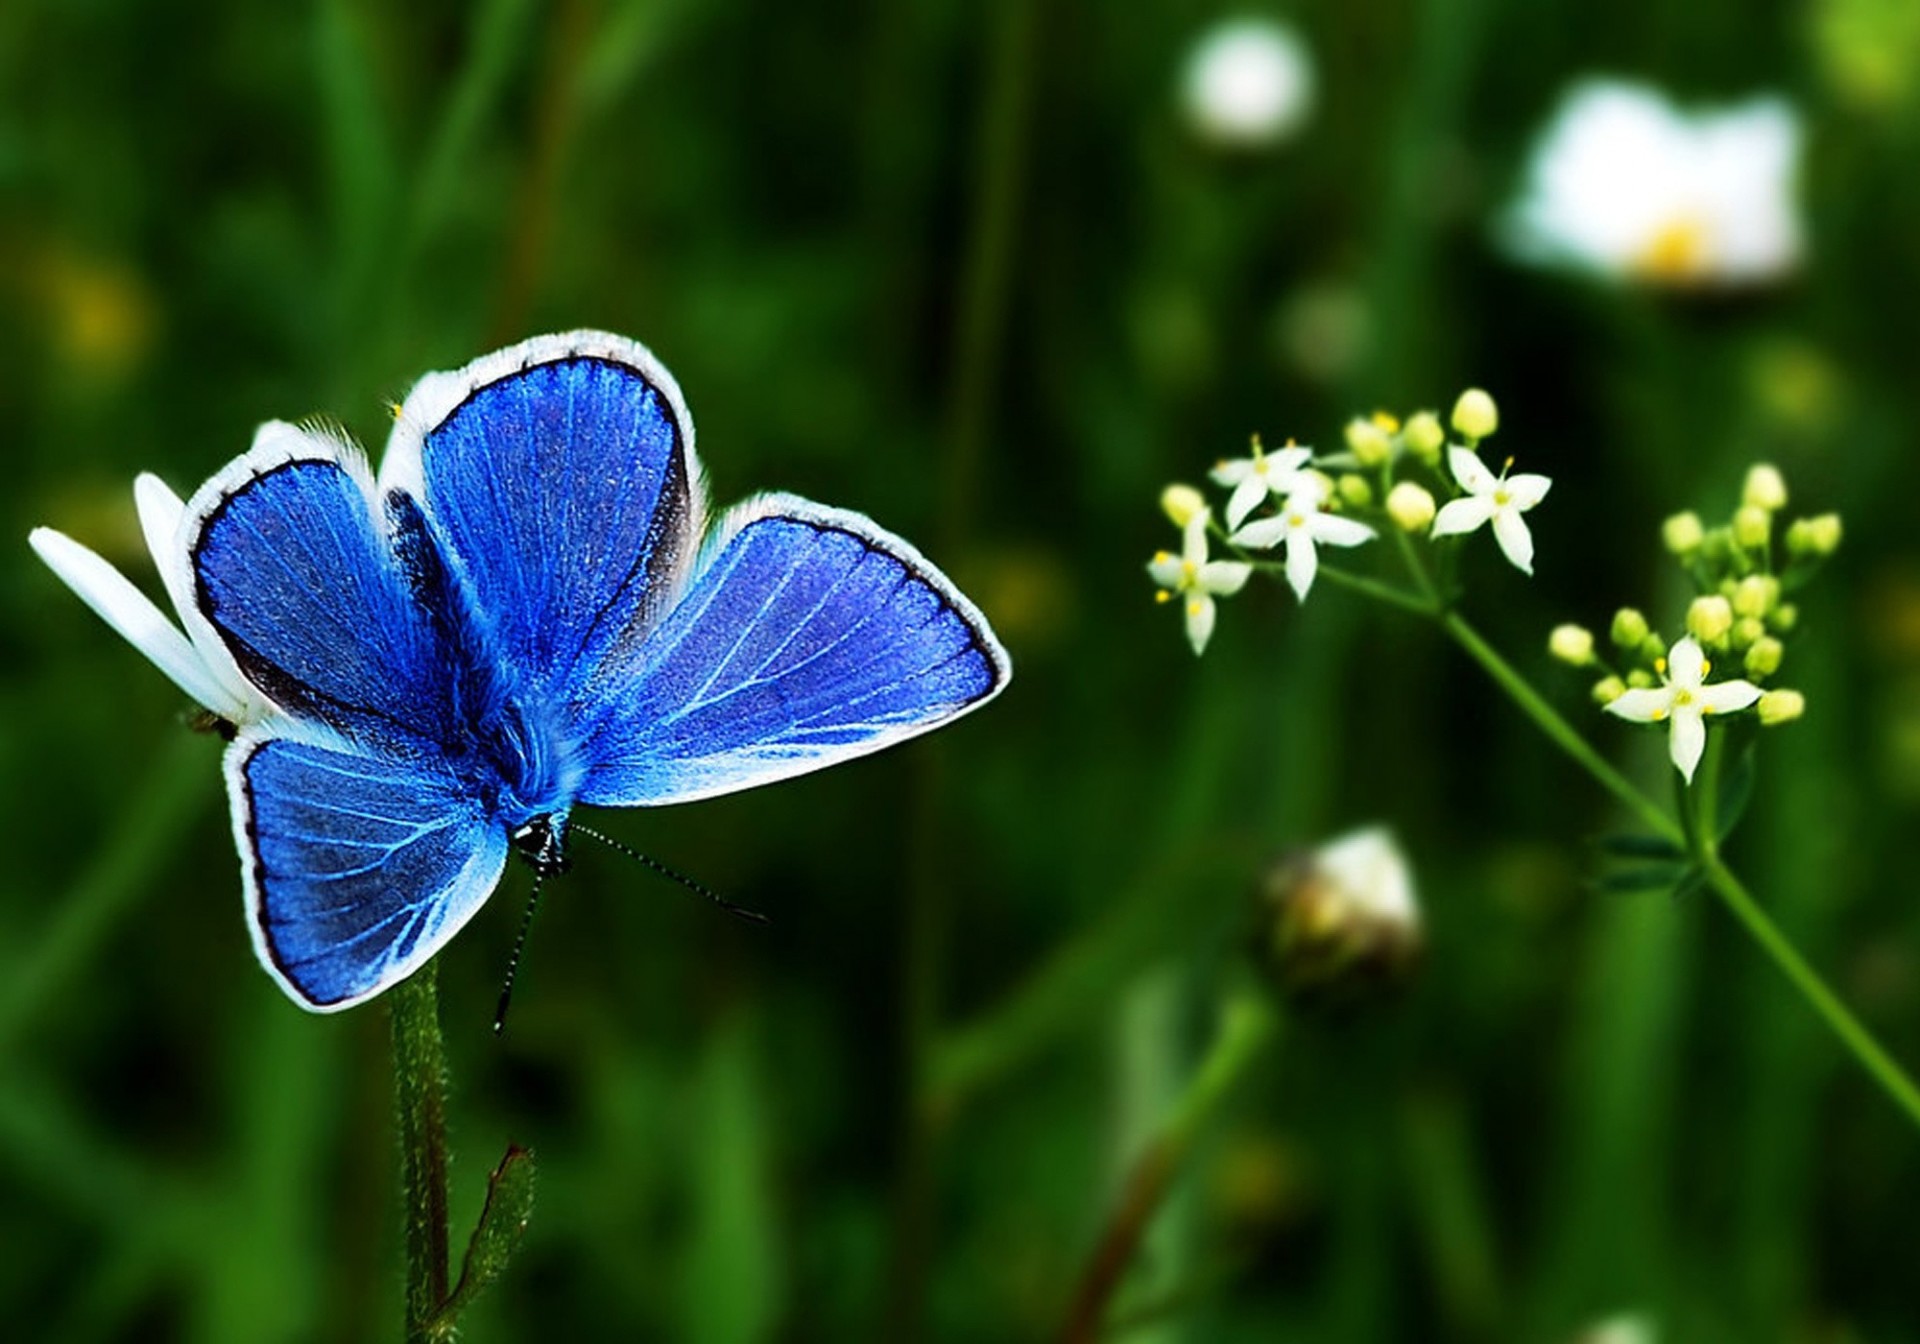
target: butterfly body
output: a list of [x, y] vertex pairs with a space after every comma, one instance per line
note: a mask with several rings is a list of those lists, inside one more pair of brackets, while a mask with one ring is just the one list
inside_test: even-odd
[[515, 850], [544, 875], [565, 869], [568, 820], [576, 806], [652, 806], [718, 796], [876, 750], [982, 704], [1005, 684], [1009, 665], [983, 617], [918, 551], [862, 516], [783, 495], [756, 496], [709, 525], [690, 421], [673, 380], [641, 346], [585, 331], [537, 340], [421, 383], [402, 406], [378, 479], [353, 447], [295, 426], [273, 425], [187, 504], [181, 526], [182, 573], [169, 577], [195, 641], [214, 639], [273, 710], [240, 730], [225, 763], [252, 930], [262, 963], [296, 1001], [319, 1012], [352, 1006], [410, 974], [479, 909]]

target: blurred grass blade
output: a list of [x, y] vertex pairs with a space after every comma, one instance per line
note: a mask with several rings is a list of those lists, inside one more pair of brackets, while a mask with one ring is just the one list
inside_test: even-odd
[[1626, 869], [1598, 876], [1592, 882], [1598, 892], [1611, 895], [1630, 894], [1651, 891], [1679, 890], [1681, 886], [1697, 887], [1699, 878], [1698, 870], [1688, 865], [1655, 865], [1646, 867]]
[[531, 1215], [535, 1185], [535, 1165], [531, 1151], [511, 1144], [490, 1177], [485, 1204], [467, 1247], [458, 1283], [430, 1329], [430, 1333], [443, 1332], [450, 1338], [461, 1314], [503, 1272], [522, 1241]]
[[781, 1314], [782, 1265], [778, 1215], [771, 1201], [769, 1110], [763, 1091], [757, 1032], [745, 1014], [735, 1014], [716, 1029], [706, 1049], [697, 1085], [696, 1120], [685, 1145], [693, 1223], [682, 1272], [681, 1325], [674, 1337], [689, 1344], [748, 1344], [770, 1338]]
[[453, 208], [473, 145], [497, 106], [515, 59], [524, 51], [534, 0], [488, 0], [474, 10], [469, 30], [467, 54], [428, 147], [415, 190], [409, 245], [416, 250], [433, 234]]
[[1684, 858], [1686, 852], [1671, 840], [1662, 836], [1628, 833], [1620, 833], [1600, 837], [1594, 844], [1606, 856], [1620, 859], [1672, 861]]

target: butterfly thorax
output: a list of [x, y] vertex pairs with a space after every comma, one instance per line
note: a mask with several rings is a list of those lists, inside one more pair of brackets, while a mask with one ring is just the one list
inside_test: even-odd
[[[509, 834], [517, 848], [532, 858], [550, 851], [561, 858], [535, 861], [543, 873], [556, 860], [564, 867], [565, 818], [578, 793], [582, 774], [578, 749], [562, 718], [546, 708], [539, 698], [504, 695], [474, 724], [465, 766], [486, 809]], [[529, 842], [523, 843], [522, 832], [529, 833]]]

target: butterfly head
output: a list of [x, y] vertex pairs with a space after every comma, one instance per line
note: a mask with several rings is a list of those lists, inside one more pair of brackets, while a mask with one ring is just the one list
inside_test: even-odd
[[568, 816], [562, 812], [536, 815], [513, 831], [510, 838], [514, 848], [541, 878], [556, 876], [567, 871], [572, 864], [566, 850]]

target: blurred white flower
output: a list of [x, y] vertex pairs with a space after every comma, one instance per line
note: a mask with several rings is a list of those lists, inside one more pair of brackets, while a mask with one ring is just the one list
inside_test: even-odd
[[1183, 530], [1183, 550], [1180, 556], [1160, 551], [1148, 565], [1149, 574], [1162, 590], [1157, 596], [1161, 602], [1182, 598], [1188, 637], [1196, 655], [1202, 654], [1214, 627], [1216, 616], [1215, 597], [1236, 594], [1246, 583], [1253, 567], [1241, 561], [1209, 561], [1207, 535], [1211, 514], [1203, 510], [1189, 519]]
[[1662, 669], [1667, 681], [1659, 688], [1629, 689], [1606, 705], [1606, 710], [1630, 721], [1646, 723], [1670, 721], [1670, 755], [1673, 763], [1690, 784], [1703, 752], [1706, 734], [1704, 718], [1707, 714], [1736, 712], [1748, 708], [1761, 698], [1761, 689], [1746, 680], [1732, 680], [1708, 685], [1703, 681], [1712, 668], [1699, 644], [1689, 636], [1673, 645]]
[[1313, 67], [1302, 43], [1292, 28], [1267, 19], [1245, 18], [1218, 23], [1197, 42], [1187, 59], [1182, 85], [1182, 98], [1188, 118], [1202, 138], [1229, 148], [1260, 148], [1287, 138], [1303, 123], [1310, 110], [1314, 92]]
[[1391, 831], [1383, 826], [1369, 826], [1326, 842], [1314, 853], [1313, 863], [1348, 903], [1371, 918], [1392, 922], [1409, 929], [1418, 928], [1420, 918], [1410, 866]]
[[1551, 479], [1538, 474], [1495, 475], [1473, 451], [1458, 447], [1449, 448], [1448, 458], [1454, 477], [1466, 494], [1442, 507], [1434, 521], [1431, 534], [1436, 537], [1470, 532], [1491, 521], [1497, 542], [1511, 563], [1527, 574], [1532, 575], [1533, 541], [1521, 514], [1537, 505], [1550, 490]]
[[[206, 622], [186, 622], [186, 633], [124, 575], [93, 551], [53, 528], [39, 527], [30, 532], [29, 541], [35, 552], [78, 597], [197, 703], [236, 726], [258, 721], [273, 712], [270, 705], [243, 677]], [[143, 534], [168, 596], [178, 613], [187, 611], [191, 602], [189, 570], [180, 535], [184, 504], [160, 478], [145, 472], [136, 479], [134, 494]]]
[[1535, 146], [1525, 189], [1505, 225], [1514, 252], [1527, 261], [1587, 270], [1607, 277], [1676, 286], [1753, 284], [1793, 270], [1801, 250], [1801, 228], [1793, 193], [1802, 133], [1795, 109], [1778, 97], [1763, 97], [1716, 112], [1683, 112], [1650, 87], [1616, 81], [1592, 81], [1574, 87]]
[[1376, 534], [1370, 526], [1321, 511], [1326, 489], [1318, 476], [1302, 476], [1300, 485], [1284, 500], [1280, 513], [1245, 525], [1232, 535], [1231, 541], [1243, 547], [1266, 549], [1285, 542], [1285, 574], [1299, 601], [1305, 601], [1317, 571], [1318, 562], [1316, 543], [1352, 548], [1374, 538]]

